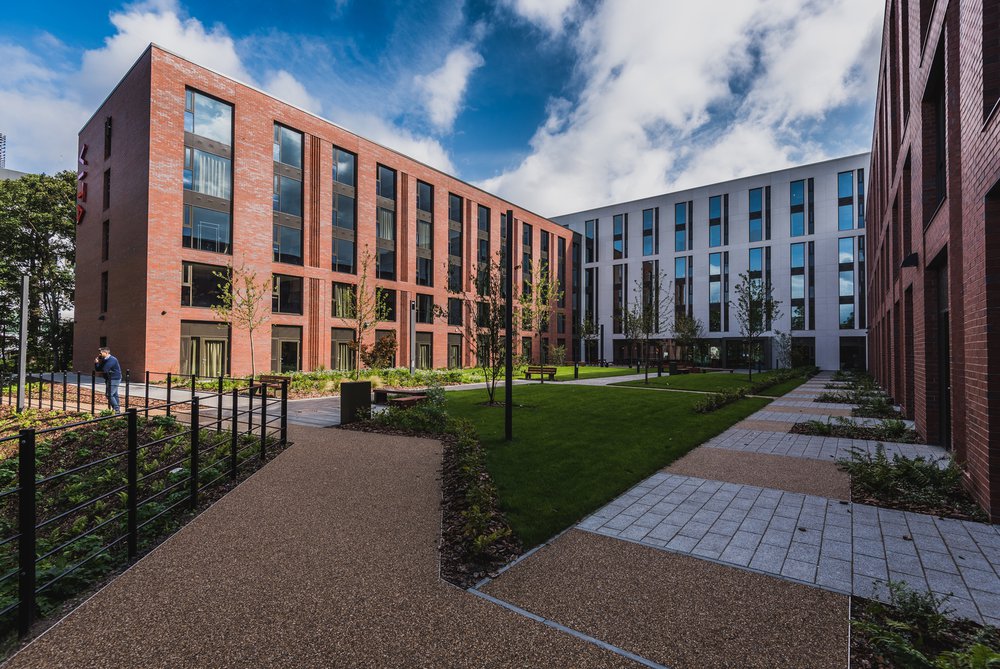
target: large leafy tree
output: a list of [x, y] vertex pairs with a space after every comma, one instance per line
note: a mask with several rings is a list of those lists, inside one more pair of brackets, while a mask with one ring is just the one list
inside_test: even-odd
[[17, 362], [22, 274], [30, 276], [27, 360], [29, 368], [53, 370], [67, 368], [72, 358], [72, 320], [75, 256], [76, 173], [65, 171], [52, 176], [29, 174], [15, 180], [0, 180], [0, 369], [12, 370]]

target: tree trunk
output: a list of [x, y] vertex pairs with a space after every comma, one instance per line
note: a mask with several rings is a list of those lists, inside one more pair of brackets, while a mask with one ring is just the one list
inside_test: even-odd
[[254, 342], [253, 333], [252, 328], [249, 332], [250, 343], [251, 361], [251, 380], [256, 377], [255, 370]]

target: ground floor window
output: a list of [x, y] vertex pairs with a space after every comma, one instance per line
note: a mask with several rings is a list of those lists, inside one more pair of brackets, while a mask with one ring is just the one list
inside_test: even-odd
[[271, 372], [284, 373], [295, 372], [301, 370], [301, 358], [302, 328], [298, 326], [286, 326], [272, 325]]
[[346, 328], [332, 328], [331, 356], [331, 369], [341, 371], [352, 371], [355, 367], [355, 357], [353, 346], [355, 339], [355, 334], [354, 330]]
[[229, 352], [230, 334], [228, 325], [209, 322], [181, 321], [180, 371], [184, 375], [194, 375], [204, 377], [227, 376], [229, 367]]
[[448, 365], [449, 369], [462, 368], [462, 336], [459, 334], [448, 334]]
[[865, 337], [840, 337], [840, 369], [845, 370], [860, 370], [862, 371], [866, 369], [866, 344]]
[[811, 366], [815, 366], [815, 338], [811, 337], [793, 337], [791, 347], [792, 367]]
[[432, 333], [424, 333], [418, 332], [416, 335], [416, 351], [417, 355], [416, 364], [416, 368], [429, 370], [433, 368], [433, 337]]

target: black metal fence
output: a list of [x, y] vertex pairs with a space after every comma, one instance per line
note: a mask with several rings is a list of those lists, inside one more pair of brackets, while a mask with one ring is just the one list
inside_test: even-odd
[[139, 555], [176, 529], [184, 513], [197, 509], [206, 495], [212, 495], [287, 445], [287, 381], [276, 385], [234, 388], [226, 392], [194, 395], [148, 408], [129, 406], [124, 415], [106, 416], [46, 429], [26, 429], [0, 440], [0, 452], [18, 451], [0, 462], [0, 629], [26, 636], [35, 620], [68, 599], [89, 589], [119, 568], [135, 561]]

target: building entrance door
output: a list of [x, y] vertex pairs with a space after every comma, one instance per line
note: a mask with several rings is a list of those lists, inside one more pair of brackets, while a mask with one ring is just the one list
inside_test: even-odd
[[296, 372], [299, 368], [299, 342], [295, 341], [289, 341], [285, 340], [280, 342], [280, 373]]

